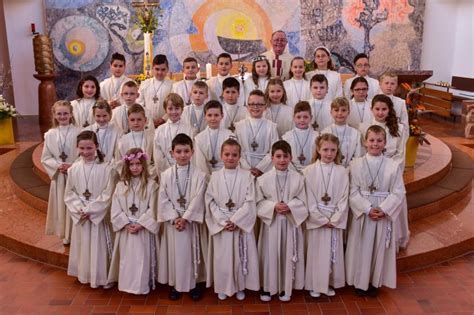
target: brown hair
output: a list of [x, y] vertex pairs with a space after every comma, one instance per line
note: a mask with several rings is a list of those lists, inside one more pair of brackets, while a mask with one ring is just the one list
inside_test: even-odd
[[198, 80], [194, 82], [192, 86], [191, 90], [194, 88], [205, 89], [207, 94], [209, 89], [208, 86], [204, 81]]
[[106, 111], [111, 117], [112, 113], [112, 110], [110, 106], [106, 100], [100, 99], [93, 105], [92, 110], [94, 115], [96, 110], [97, 109], [101, 109], [106, 110]]
[[96, 148], [97, 158], [99, 159], [99, 163], [105, 162], [104, 161], [104, 156], [102, 152], [100, 151], [97, 136], [95, 132], [89, 130], [85, 130], [78, 134], [78, 135], [76, 139], [76, 146], [78, 146], [80, 141], [85, 140], [89, 140], [93, 142], [95, 144]]
[[331, 103], [331, 110], [335, 109], [339, 109], [341, 107], [346, 107], [350, 112], [350, 105], [348, 101], [345, 97], [336, 97]]
[[[126, 152], [125, 156], [134, 155], [136, 156], [139, 152], [143, 154], [138, 158], [142, 166], [142, 172], [140, 175], [140, 179], [141, 183], [139, 192], [144, 199], [146, 196], [146, 189], [148, 182], [149, 177], [146, 157], [143, 155], [144, 151], [140, 148], [131, 148]], [[124, 163], [122, 167], [122, 172], [120, 180], [124, 182], [127, 187], [126, 193], [128, 193], [132, 187], [131, 183], [132, 175], [130, 169], [130, 159], [123, 159]]]
[[184, 102], [182, 98], [179, 94], [175, 93], [169, 93], [165, 98], [163, 102], [163, 106], [166, 113], [166, 109], [169, 102], [174, 106], [181, 107], [179, 108], [184, 109]]
[[100, 85], [96, 77], [92, 75], [87, 75], [80, 80], [77, 87], [76, 94], [79, 98], [83, 98], [84, 96], [82, 89], [83, 86], [86, 81], [92, 81], [94, 84], [96, 88], [96, 91], [94, 95], [94, 98], [97, 99], [100, 97]]
[[132, 80], [128, 81], [127, 81], [123, 83], [121, 87], [121, 92], [125, 86], [126, 87], [134, 88], [138, 89], [138, 84], [134, 81], [130, 81]]
[[75, 125], [76, 123], [73, 114], [73, 108], [70, 102], [66, 100], [58, 100], [60, 101], [56, 101], [51, 108], [52, 118], [52, 127], [55, 128], [59, 126], [59, 124], [57, 120], [55, 118], [55, 111], [57, 108], [58, 107], [66, 107], [69, 109], [71, 116], [69, 123]]
[[353, 98], [353, 94], [352, 91], [358, 83], [362, 83], [365, 84], [369, 89], [369, 85], [367, 80], [363, 77], [357, 77], [352, 80], [350, 87], [351, 94], [351, 98]]
[[376, 103], [379, 102], [386, 104], [389, 110], [388, 115], [385, 122], [389, 130], [390, 135], [394, 137], [398, 137], [400, 136], [399, 131], [398, 119], [395, 112], [393, 103], [390, 97], [387, 96], [383, 94], [379, 94], [373, 97], [371, 107], [372, 109]]
[[332, 134], [326, 133], [317, 137], [315, 142], [316, 146], [314, 154], [313, 161], [314, 162], [320, 159], [321, 157], [318, 151], [321, 147], [323, 142], [331, 142], [337, 145], [337, 152], [336, 156], [334, 160], [335, 164], [341, 164], [341, 161], [342, 157], [339, 148], [340, 143], [338, 137]]
[[364, 136], [364, 139], [367, 140], [369, 132], [371, 132], [377, 134], [383, 134], [383, 135], [386, 142], [386, 132], [384, 128], [378, 125], [371, 125], [367, 130]]
[[[305, 63], [305, 59], [303, 57], [299, 56], [295, 57], [291, 60], [290, 66], [289, 77], [290, 79], [293, 78], [294, 74], [292, 73], [291, 68], [293, 66], [293, 62], [296, 60], [302, 60], [304, 64]], [[306, 74], [304, 71], [303, 75], [303, 79], [307, 80], [306, 79]]]
[[204, 114], [206, 114], [208, 110], [214, 108], [219, 110], [222, 116], [223, 114], [223, 109], [222, 105], [219, 101], [213, 100], [211, 100], [207, 102], [204, 107]]
[[[323, 51], [328, 55], [329, 59], [328, 63], [327, 64], [327, 68], [330, 70], [335, 70], [335, 68], [332, 61], [331, 54], [327, 49], [322, 47], [319, 47], [315, 50], [314, 55], [315, 56], [317, 51]], [[313, 60], [313, 66], [315, 70], [318, 69], [315, 60]]]
[[191, 150], [193, 150], [193, 142], [191, 138], [186, 134], [182, 133], [178, 133], [172, 140], [171, 149], [173, 152], [175, 148], [178, 145], [186, 145], [190, 146]]
[[299, 101], [299, 102], [295, 104], [294, 111], [294, 115], [300, 112], [301, 112], [305, 111], [310, 113], [311, 117], [312, 116], [311, 105], [306, 101]]
[[128, 112], [127, 115], [129, 116], [133, 113], [141, 113], [146, 119], [146, 115], [145, 110], [142, 105], [136, 103], [132, 105], [128, 108]]
[[265, 100], [268, 106], [269, 104], [270, 106], [269, 89], [270, 85], [278, 85], [282, 88], [283, 92], [283, 95], [281, 99], [281, 103], [286, 104], [287, 104], [287, 95], [283, 82], [280, 78], [276, 77], [272, 78], [271, 78], [268, 83], [265, 92]]
[[310, 88], [314, 82], [325, 83], [326, 83], [326, 86], [329, 87], [328, 81], [325, 75], [321, 74], [314, 74], [310, 81]]
[[266, 75], [267, 79], [270, 79], [271, 77], [271, 68], [269, 60], [266, 58], [256, 58], [252, 63], [252, 80], [256, 86], [257, 84], [258, 86], [258, 79], [259, 77], [257, 73], [256, 72], [256, 68], [255, 66], [257, 62], [265, 61], [267, 65], [267, 71]]
[[229, 146], [237, 146], [239, 150], [239, 156], [241, 156], [241, 146], [239, 142], [234, 138], [228, 138], [222, 143], [221, 148], [221, 155], [222, 155], [224, 148], [224, 147]]
[[288, 154], [291, 156], [292, 154], [291, 146], [290, 145], [287, 141], [283, 140], [278, 140], [272, 145], [271, 152], [272, 157], [273, 157], [277, 150], [281, 150], [283, 153]]
[[183, 65], [186, 63], [193, 62], [197, 64], [198, 63], [196, 58], [192, 57], [186, 57], [183, 61]]

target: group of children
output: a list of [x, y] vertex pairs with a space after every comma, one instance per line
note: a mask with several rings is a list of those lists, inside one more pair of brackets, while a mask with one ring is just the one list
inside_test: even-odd
[[[217, 61], [218, 75], [207, 82], [197, 80], [197, 60], [187, 57], [183, 63], [184, 79], [175, 83], [166, 78], [169, 66], [165, 55], [157, 55], [153, 61], [153, 77], [138, 85], [124, 76], [125, 57], [114, 53], [111, 65], [112, 77], [99, 84], [93, 76], [86, 76], [78, 85], [78, 101], [57, 101], [53, 107], [53, 127], [45, 135], [42, 162], [51, 179], [46, 233], [61, 236], [65, 245], [70, 244], [68, 274], [91, 286], [108, 288], [118, 283], [119, 290], [135, 294], [147, 294], [158, 283], [170, 285], [169, 299], [178, 299], [182, 292], [190, 292], [192, 299], [198, 300], [202, 294], [201, 282], [213, 287], [220, 300], [235, 295], [238, 300], [245, 299], [245, 290], [260, 290], [260, 300], [269, 302], [274, 294], [282, 301], [290, 301], [293, 289], [307, 289], [313, 297], [334, 295], [337, 288], [353, 284], [359, 296], [375, 296], [379, 286], [396, 287], [395, 255], [399, 247], [405, 247], [408, 240], [407, 210], [403, 180], [404, 152], [407, 131], [406, 110], [394, 96], [390, 83], [398, 79], [390, 73], [382, 75], [380, 87], [383, 93], [368, 99], [372, 87], [362, 73], [350, 82], [351, 101], [341, 97], [342, 86], [330, 72], [330, 55], [326, 48], [317, 48], [315, 59], [316, 70], [308, 82], [305, 77], [303, 57], [294, 57], [289, 80], [270, 78], [269, 60], [259, 57], [254, 60], [251, 77], [243, 82], [229, 74], [232, 64], [231, 55], [221, 54]], [[367, 56], [355, 59], [356, 69], [366, 69]]]

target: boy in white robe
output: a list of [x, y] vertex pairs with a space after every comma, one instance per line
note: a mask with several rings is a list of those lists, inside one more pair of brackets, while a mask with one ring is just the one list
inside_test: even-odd
[[296, 169], [299, 172], [312, 163], [313, 157], [315, 150], [315, 141], [319, 134], [319, 133], [310, 126], [312, 118], [310, 104], [306, 101], [300, 101], [294, 107], [294, 114], [293, 118], [294, 124], [294, 128], [283, 135], [282, 139], [290, 144], [292, 152], [292, 163], [291, 167]]
[[241, 85], [238, 79], [230, 77], [223, 80], [222, 87], [223, 90], [222, 95], [224, 115], [224, 119], [222, 123], [222, 127], [228, 129], [232, 132], [235, 132], [235, 124], [240, 121], [248, 117], [248, 113], [247, 108], [242, 105], [244, 102], [239, 99], [244, 96], [241, 92]]
[[121, 87], [125, 82], [133, 80], [124, 75], [126, 65], [126, 61], [125, 56], [117, 52], [112, 54], [110, 68], [111, 72], [111, 76], [100, 83], [100, 87], [101, 97], [109, 102], [112, 109], [116, 108], [122, 103], [121, 96]]
[[202, 297], [202, 290], [196, 283], [205, 281], [205, 256], [207, 252], [207, 233], [203, 224], [205, 211], [204, 196], [206, 189], [206, 181], [205, 174], [191, 164], [191, 160], [193, 153], [193, 144], [191, 138], [184, 134], [178, 134], [173, 140], [171, 150], [177, 164], [169, 168], [161, 174], [158, 204], [158, 222], [163, 222], [163, 231], [160, 242], [158, 282], [170, 285], [171, 289], [169, 297], [172, 301], [180, 298], [182, 292], [189, 292], [192, 299], [196, 301]]
[[301, 225], [309, 214], [305, 201], [304, 179], [302, 175], [288, 168], [292, 159], [290, 146], [284, 139], [274, 143], [272, 147], [272, 161], [274, 168], [257, 179], [256, 188], [257, 215], [261, 221], [258, 245], [262, 285], [263, 289], [260, 299], [265, 302], [269, 302], [272, 295], [278, 294], [280, 301], [286, 302], [291, 301], [292, 289], [302, 289], [304, 285], [304, 237]]
[[334, 123], [324, 129], [320, 134], [329, 133], [335, 135], [339, 140], [339, 150], [341, 154], [341, 164], [347, 168], [351, 160], [361, 156], [361, 134], [358, 130], [348, 125], [347, 121], [350, 111], [350, 105], [346, 98], [342, 97], [336, 97], [331, 104], [331, 116], [333, 117]]
[[41, 162], [51, 180], [48, 201], [48, 206], [46, 219], [45, 234], [50, 235], [56, 235], [62, 239], [64, 245], [70, 244], [72, 222], [68, 211], [64, 202], [64, 195], [67, 177], [67, 171], [71, 166], [77, 157], [76, 148], [76, 138], [80, 131], [80, 128], [74, 125], [73, 110], [69, 101], [56, 101], [52, 107], [53, 121], [53, 127], [44, 134], [44, 143], [41, 158]]
[[173, 82], [166, 77], [169, 69], [167, 57], [161, 54], [157, 54], [153, 59], [152, 70], [153, 77], [142, 82], [141, 83], [139, 89], [139, 96], [137, 102], [149, 110], [155, 128], [166, 122], [165, 111], [163, 106], [163, 102], [166, 97], [172, 90]]
[[307, 240], [305, 289], [310, 291], [310, 296], [317, 298], [322, 294], [333, 297], [336, 293], [334, 289], [345, 286], [343, 235], [347, 225], [348, 211], [349, 177], [346, 168], [340, 165], [341, 154], [338, 149], [339, 143], [337, 137], [331, 134], [322, 134], [317, 140], [316, 162], [305, 168], [303, 172], [305, 177], [307, 202], [309, 209], [309, 217], [306, 221], [306, 240]]
[[116, 161], [116, 168], [119, 173], [121, 172], [123, 165], [123, 157], [130, 148], [140, 148], [149, 156], [148, 172], [151, 176], [155, 176], [155, 166], [153, 154], [153, 139], [154, 135], [153, 131], [145, 128], [147, 121], [144, 108], [138, 104], [133, 104], [128, 111], [128, 124], [130, 128], [130, 132], [122, 136], [118, 141], [116, 155], [115, 153]]
[[74, 163], [72, 167], [68, 169], [68, 176], [64, 199], [73, 222], [67, 274], [78, 278], [79, 282], [90, 285], [92, 289], [100, 286], [109, 287], [107, 280], [107, 273], [109, 268], [112, 251], [112, 237], [106, 217], [109, 213], [112, 196], [115, 186], [115, 172], [111, 166], [103, 162], [103, 157], [98, 148], [98, 142], [95, 133], [91, 131], [82, 131], [77, 137], [77, 149], [82, 158]]
[[393, 103], [393, 106], [399, 123], [401, 123], [404, 127], [405, 131], [409, 130], [408, 114], [405, 100], [395, 96], [394, 94], [398, 86], [398, 77], [395, 73], [391, 72], [385, 72], [379, 77], [381, 92], [390, 97]]
[[[139, 96], [137, 84], [133, 81], [127, 81], [122, 85], [121, 90], [121, 95], [123, 102], [121, 105], [113, 109], [112, 114], [112, 123], [117, 127], [121, 134], [126, 134], [130, 131], [130, 127], [128, 124], [128, 112], [132, 105], [137, 104], [136, 102]], [[145, 117], [147, 118], [147, 122], [144, 128], [154, 131], [154, 126], [152, 117], [150, 113], [147, 108], [144, 108]]]
[[308, 101], [311, 106], [313, 119], [312, 124], [313, 129], [320, 132], [325, 128], [330, 125], [333, 121], [330, 113], [331, 107], [331, 102], [325, 99], [328, 92], [328, 83], [327, 78], [321, 74], [317, 74], [312, 77], [310, 81], [310, 85], [312, 97]]
[[256, 218], [255, 192], [254, 179], [249, 171], [239, 168], [240, 153], [241, 147], [235, 139], [228, 139], [223, 144], [221, 150], [221, 158], [224, 163], [224, 168], [212, 174], [205, 197], [206, 207], [206, 214], [205, 218], [209, 232], [209, 237], [207, 275], [207, 287], [214, 286], [214, 290], [220, 300], [236, 295], [237, 300], [245, 299], [245, 289], [257, 291], [260, 287], [259, 278], [258, 257], [254, 229]]
[[227, 53], [222, 53], [217, 57], [217, 61], [216, 63], [218, 74], [208, 79], [206, 83], [209, 87], [209, 99], [218, 101], [222, 103], [223, 85], [223, 81], [227, 78], [231, 77], [230, 72], [232, 68], [232, 57]]
[[207, 125], [205, 118], [204, 110], [204, 106], [208, 97], [208, 87], [206, 83], [202, 81], [197, 81], [192, 85], [191, 92], [191, 103], [189, 106], [185, 106], [181, 118], [181, 120], [188, 125], [192, 126], [193, 130], [193, 137], [205, 129]]
[[261, 90], [253, 90], [249, 95], [247, 108], [249, 113], [249, 117], [236, 123], [236, 129], [235, 133], [238, 140], [242, 147], [243, 155], [241, 162], [242, 167], [250, 170], [253, 176], [257, 177], [271, 169], [271, 145], [278, 140], [278, 134], [276, 124], [268, 120], [263, 117], [266, 106], [264, 94]]
[[380, 89], [379, 80], [369, 77], [370, 65], [368, 57], [365, 53], [358, 53], [354, 58], [354, 65], [356, 72], [355, 76], [346, 80], [344, 84], [344, 95], [347, 99], [351, 99], [351, 90], [350, 88], [353, 80], [358, 77], [362, 77], [367, 81], [368, 85], [368, 99], [372, 99], [376, 95], [382, 93]]
[[115, 236], [115, 241], [110, 270], [108, 274], [108, 283], [118, 283], [118, 290], [134, 294], [149, 294], [150, 288], [154, 289], [157, 278], [157, 254], [159, 225], [156, 220], [156, 216], [158, 189], [158, 184], [150, 178], [147, 172], [147, 155], [139, 147], [128, 150], [124, 158], [124, 167], [122, 171], [122, 179], [117, 185], [113, 195], [111, 211], [111, 221]]
[[192, 57], [188, 57], [183, 60], [183, 80], [174, 83], [172, 87], [172, 92], [177, 94], [181, 96], [186, 106], [191, 104], [191, 89], [193, 85], [197, 80], [197, 74], [200, 70], [198, 67], [198, 63], [196, 59]]
[[365, 136], [365, 144], [367, 148], [367, 154], [351, 162], [350, 169], [351, 178], [349, 203], [352, 214], [351, 224], [349, 228], [346, 255], [346, 276], [348, 284], [355, 286], [356, 292], [359, 296], [369, 296], [373, 297], [377, 295], [379, 287], [384, 286], [391, 288], [396, 288], [396, 266], [397, 232], [392, 226], [400, 212], [400, 206], [405, 194], [405, 190], [403, 182], [402, 171], [396, 162], [383, 156], [382, 152], [385, 145], [385, 130], [379, 126], [371, 126]]
[[176, 163], [171, 153], [171, 149], [172, 141], [177, 134], [184, 133], [191, 137], [192, 135], [192, 127], [188, 125], [181, 120], [181, 116], [183, 111], [184, 105], [183, 99], [177, 93], [170, 93], [165, 99], [163, 103], [168, 120], [156, 129], [153, 142], [153, 155], [155, 160], [157, 177], [159, 178], [161, 173]]
[[207, 175], [222, 168], [223, 164], [220, 158], [220, 149], [224, 141], [234, 134], [228, 129], [221, 127], [221, 123], [223, 116], [223, 111], [222, 106], [218, 101], [212, 100], [207, 102], [204, 108], [204, 113], [207, 124], [207, 128], [197, 135], [194, 140], [196, 148], [194, 158], [196, 167], [203, 171]]

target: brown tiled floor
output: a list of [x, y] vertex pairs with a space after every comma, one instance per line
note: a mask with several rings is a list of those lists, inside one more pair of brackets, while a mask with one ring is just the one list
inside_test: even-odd
[[219, 302], [211, 290], [207, 290], [203, 299], [194, 303], [187, 295], [178, 301], [172, 302], [167, 299], [167, 288], [162, 286], [147, 296], [135, 296], [119, 292], [115, 288], [110, 290], [92, 289], [85, 285], [81, 285], [73, 278], [67, 276], [64, 270], [42, 264], [20, 257], [0, 248], [0, 314], [162, 314], [247, 314], [251, 315], [266, 314], [424, 314], [474, 314], [474, 253], [453, 260], [439, 265], [413, 272], [400, 274], [398, 278], [398, 286], [396, 290], [382, 289], [377, 298], [360, 298], [355, 296], [351, 288], [339, 289], [335, 297], [313, 299], [305, 292], [297, 291], [291, 303], [281, 303], [277, 301], [263, 303], [258, 300], [257, 294], [249, 292], [246, 300], [239, 302], [233, 298]]

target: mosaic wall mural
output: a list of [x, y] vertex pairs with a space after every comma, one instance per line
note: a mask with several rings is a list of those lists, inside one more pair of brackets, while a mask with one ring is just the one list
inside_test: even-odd
[[[203, 66], [206, 62], [215, 62], [216, 56], [223, 52], [229, 53], [237, 60], [247, 60], [269, 48], [271, 33], [275, 30], [282, 29], [287, 33], [289, 53], [311, 59], [316, 46], [323, 45], [329, 47], [340, 72], [353, 72], [352, 58], [359, 52], [365, 52], [370, 55], [373, 73], [377, 74], [387, 69], [419, 69], [425, 0], [207, 0], [161, 0], [160, 4], [158, 29], [153, 36], [154, 53], [165, 53], [170, 61], [170, 71], [176, 72], [181, 70], [181, 61], [188, 56], [195, 56]], [[60, 78], [56, 81], [60, 98], [73, 98], [74, 85], [85, 73], [95, 75], [101, 80], [108, 76], [109, 61], [112, 53], [119, 52], [127, 57], [127, 73], [140, 73], [143, 65], [143, 36], [135, 23], [135, 11], [129, 0], [45, 0], [47, 31], [53, 40], [56, 65]]]

